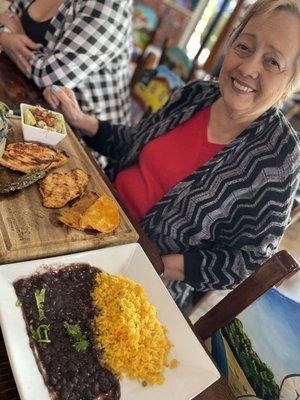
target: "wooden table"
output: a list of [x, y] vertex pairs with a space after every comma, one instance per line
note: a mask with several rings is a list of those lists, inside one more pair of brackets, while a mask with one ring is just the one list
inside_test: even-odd
[[[12, 108], [17, 108], [21, 102], [32, 104], [43, 104], [43, 99], [39, 90], [32, 82], [25, 78], [11, 62], [2, 54], [0, 57], [0, 101], [3, 101]], [[19, 396], [16, 387], [7, 356], [2, 334], [0, 329], [0, 400], [19, 400]], [[98, 166], [97, 168], [99, 173], [116, 197], [132, 223], [139, 234], [139, 242], [145, 252], [157, 271], [162, 271], [162, 266], [161, 258], [148, 238], [137, 223], [130, 217], [129, 213], [115, 191], [111, 183]], [[194, 398], [194, 400], [234, 400], [235, 398], [222, 377], [218, 381]], [[92, 157], [87, 150], [91, 160]]]

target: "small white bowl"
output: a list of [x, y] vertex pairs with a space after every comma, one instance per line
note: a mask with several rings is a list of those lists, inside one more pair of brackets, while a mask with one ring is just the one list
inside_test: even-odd
[[25, 124], [24, 119], [24, 113], [26, 109], [37, 107], [22, 103], [20, 104], [21, 114], [21, 121], [24, 141], [29, 141], [41, 143], [55, 146], [57, 144], [66, 137], [67, 133], [63, 115], [60, 113], [55, 112], [51, 110], [52, 113], [58, 115], [62, 118], [63, 122], [63, 133], [55, 132], [56, 131], [51, 131], [41, 128]]

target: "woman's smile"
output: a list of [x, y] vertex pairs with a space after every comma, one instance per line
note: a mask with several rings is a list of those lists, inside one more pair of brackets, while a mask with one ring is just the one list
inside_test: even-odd
[[233, 90], [240, 94], [246, 95], [254, 93], [256, 90], [252, 87], [246, 83], [236, 78], [231, 77], [232, 86]]

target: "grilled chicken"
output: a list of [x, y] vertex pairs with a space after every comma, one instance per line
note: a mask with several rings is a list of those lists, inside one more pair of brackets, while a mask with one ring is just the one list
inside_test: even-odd
[[89, 177], [85, 172], [80, 169], [74, 169], [68, 172], [54, 173], [48, 174], [45, 178], [39, 181], [39, 189], [42, 196], [43, 201], [43, 206], [49, 208], [60, 208], [65, 206], [69, 201], [78, 197], [82, 195], [85, 190], [87, 186]]
[[0, 161], [0, 165], [16, 171], [27, 173], [36, 168], [43, 169], [49, 169], [62, 166], [68, 162], [68, 156], [63, 150], [56, 150], [50, 147], [44, 145], [25, 142], [16, 142], [8, 145]]

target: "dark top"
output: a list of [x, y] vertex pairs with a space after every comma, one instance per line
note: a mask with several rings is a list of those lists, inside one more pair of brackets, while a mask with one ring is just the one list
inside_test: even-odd
[[28, 37], [36, 43], [40, 43], [44, 46], [48, 45], [46, 39], [45, 41], [45, 36], [50, 24], [51, 19], [41, 22], [36, 21], [30, 17], [29, 13], [27, 12], [29, 7], [24, 10], [24, 11], [21, 17], [21, 22], [24, 30]]

